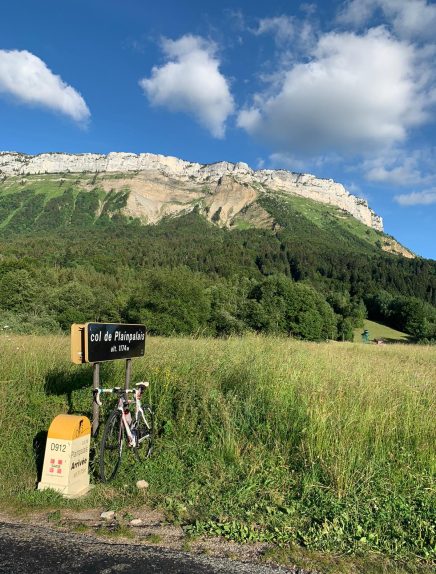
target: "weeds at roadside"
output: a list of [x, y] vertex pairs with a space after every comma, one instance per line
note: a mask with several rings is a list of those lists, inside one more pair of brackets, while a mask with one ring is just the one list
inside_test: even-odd
[[61, 519], [61, 514], [60, 510], [56, 510], [52, 512], [50, 512], [47, 516], [47, 518], [48, 522], [53, 523], [60, 523]]
[[111, 538], [126, 538], [133, 539], [134, 535], [129, 527], [123, 524], [117, 523], [113, 523], [115, 524], [106, 525], [98, 527], [95, 531], [96, 534]]
[[90, 532], [90, 528], [86, 524], [80, 523], [76, 523], [70, 526], [70, 530], [76, 533], [81, 534], [87, 533]]
[[380, 554], [365, 553], [365, 554], [349, 556], [332, 553], [324, 553], [306, 550], [294, 545], [288, 546], [270, 546], [263, 554], [261, 562], [278, 564], [289, 567], [295, 567], [305, 570], [321, 572], [325, 574], [433, 574], [435, 568], [430, 564], [406, 561], [395, 561], [387, 558]]
[[152, 533], [152, 534], [147, 535], [145, 538], [146, 541], [153, 544], [158, 544], [162, 541], [162, 537], [160, 535]]

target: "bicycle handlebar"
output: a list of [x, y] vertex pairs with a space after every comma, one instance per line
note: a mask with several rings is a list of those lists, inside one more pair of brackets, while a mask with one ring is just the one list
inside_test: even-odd
[[125, 394], [133, 393], [137, 393], [138, 390], [142, 391], [149, 386], [149, 381], [143, 381], [135, 384], [136, 389], [123, 389], [120, 387], [115, 387], [111, 389], [109, 388], [98, 388], [93, 390], [94, 399], [96, 403], [100, 406], [102, 406], [102, 403], [100, 399], [100, 394], [105, 393], [109, 394], [116, 393], [120, 395]]

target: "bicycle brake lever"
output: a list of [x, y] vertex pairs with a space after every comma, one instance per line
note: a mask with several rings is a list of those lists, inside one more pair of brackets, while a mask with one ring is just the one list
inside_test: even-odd
[[102, 406], [102, 403], [100, 399], [100, 393], [101, 393], [100, 389], [94, 389], [93, 392], [94, 397], [94, 401], [96, 402], [98, 406]]

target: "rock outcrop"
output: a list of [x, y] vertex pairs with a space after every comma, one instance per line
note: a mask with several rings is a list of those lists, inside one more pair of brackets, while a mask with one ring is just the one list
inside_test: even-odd
[[[198, 189], [199, 185], [211, 185], [215, 188], [233, 204], [236, 211], [248, 206], [258, 194], [268, 190], [289, 194], [294, 194], [339, 207], [366, 225], [380, 231], [384, 230], [382, 218], [369, 208], [366, 201], [351, 194], [341, 184], [329, 179], [319, 179], [312, 175], [296, 173], [284, 170], [254, 170], [244, 163], [219, 162], [205, 165], [186, 161], [173, 157], [146, 153], [138, 154], [113, 152], [106, 155], [94, 154], [79, 154], [49, 153], [33, 156], [12, 152], [0, 152], [0, 176], [22, 176], [34, 174], [75, 173], [124, 173], [133, 175], [141, 173], [142, 179], [161, 180], [165, 178], [179, 182], [185, 188], [192, 182]], [[208, 206], [211, 211], [220, 204], [219, 198], [211, 198]], [[222, 212], [222, 223], [226, 223], [229, 213]], [[252, 189], [249, 193], [240, 193], [243, 187]], [[147, 194], [143, 193], [143, 199], [147, 202]]]

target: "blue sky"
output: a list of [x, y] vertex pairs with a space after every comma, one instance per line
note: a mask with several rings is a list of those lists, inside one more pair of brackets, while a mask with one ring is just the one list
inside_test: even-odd
[[54, 150], [73, 153], [122, 151], [160, 153], [202, 163], [224, 160], [246, 162], [254, 168], [281, 168], [310, 173], [342, 182], [353, 193], [366, 198], [372, 208], [384, 218], [385, 230], [418, 254], [436, 259], [436, 128], [436, 85], [435, 56], [436, 4], [427, 0], [356, 0], [321, 2], [249, 1], [103, 0], [24, 0], [3, 4], [0, 22], [0, 149], [35, 154]]

